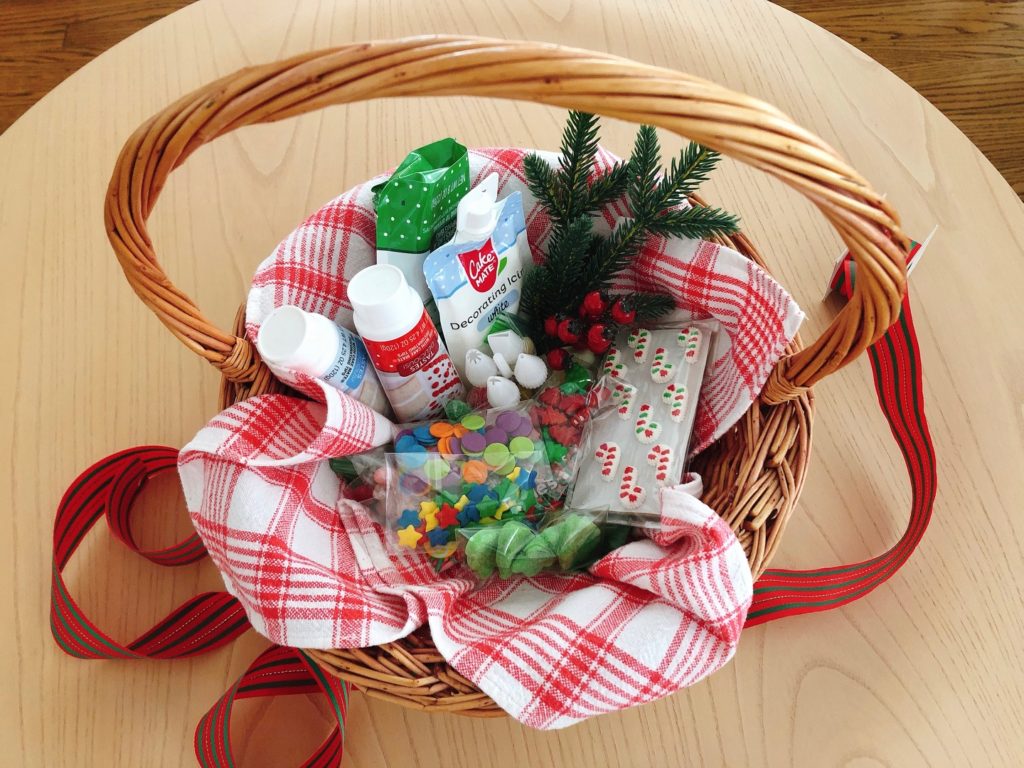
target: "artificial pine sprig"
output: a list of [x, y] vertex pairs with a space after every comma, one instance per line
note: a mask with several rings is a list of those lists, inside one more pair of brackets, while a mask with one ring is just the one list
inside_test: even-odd
[[675, 301], [669, 294], [659, 293], [637, 293], [632, 296], [632, 302], [638, 319], [644, 320], [655, 319], [669, 313], [675, 309]]
[[[590, 244], [592, 239], [592, 219], [588, 216], [578, 216], [562, 229], [553, 231], [548, 242], [547, 261], [544, 266], [535, 268], [526, 273], [520, 304], [521, 312], [533, 320], [546, 310], [547, 303], [559, 296], [573, 296], [578, 286], [589, 281]], [[557, 269], [546, 269], [548, 264], [557, 265]]]
[[691, 142], [672, 163], [667, 173], [658, 178], [661, 163], [660, 148], [655, 129], [647, 124], [639, 129], [628, 164], [629, 176], [627, 187], [628, 202], [632, 216], [618, 223], [608, 238], [599, 244], [594, 256], [594, 280], [601, 289], [607, 287], [618, 273], [629, 266], [650, 234], [695, 239], [732, 234], [739, 230], [737, 217], [720, 209], [695, 206], [688, 208], [680, 207], [719, 162], [718, 153]]
[[[536, 154], [526, 155], [524, 165], [528, 188], [547, 210], [552, 222], [546, 262], [528, 273], [523, 288], [521, 311], [529, 318], [532, 336], [542, 348], [546, 346], [543, 330], [544, 320], [553, 316], [575, 316], [585, 295], [610, 288], [617, 276], [631, 265], [651, 235], [700, 239], [737, 232], [738, 219], [722, 209], [683, 205], [719, 162], [719, 153], [691, 142], [663, 173], [661, 169], [661, 152], [655, 128], [645, 125], [639, 128], [630, 157], [602, 174], [594, 172], [598, 141], [598, 118], [591, 114], [571, 111], [564, 131], [558, 168], [553, 168]], [[650, 321], [671, 311], [675, 304], [668, 294], [638, 293], [628, 295], [638, 320]], [[593, 233], [591, 216], [607, 204], [623, 198], [630, 213], [605, 236]]]
[[554, 169], [538, 155], [531, 153], [524, 158], [524, 167], [528, 189], [542, 203], [549, 213], [554, 231], [562, 229], [578, 217], [591, 215], [607, 204], [621, 197], [624, 191], [627, 177], [627, 162], [618, 162], [605, 172], [592, 179], [598, 144], [598, 118], [593, 114], [570, 111], [563, 135], [558, 169]]

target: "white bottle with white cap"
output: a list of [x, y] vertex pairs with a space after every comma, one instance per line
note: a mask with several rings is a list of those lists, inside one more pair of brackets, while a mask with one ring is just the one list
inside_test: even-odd
[[364, 343], [397, 418], [400, 422], [418, 421], [440, 415], [447, 401], [463, 397], [464, 389], [452, 361], [417, 292], [408, 284], [402, 271], [393, 265], [378, 264], [366, 268], [355, 275], [349, 283], [348, 296], [353, 308], [353, 322]]
[[377, 411], [386, 413], [388, 403], [363, 344], [355, 334], [322, 315], [307, 312], [298, 307], [287, 305], [274, 309], [261, 325], [257, 338], [257, 348], [261, 356], [271, 367], [300, 372], [323, 381], [357, 399]]

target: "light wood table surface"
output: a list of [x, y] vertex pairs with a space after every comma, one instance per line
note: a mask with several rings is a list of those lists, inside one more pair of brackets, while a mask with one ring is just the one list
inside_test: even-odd
[[[0, 733], [4, 766], [189, 766], [194, 723], [265, 644], [253, 632], [226, 650], [180, 662], [85, 662], [65, 657], [50, 639], [48, 624], [52, 517], [61, 493], [78, 471], [107, 452], [143, 442], [181, 445], [215, 412], [217, 375], [174, 340], [137, 300], [123, 279], [104, 236], [101, 207], [108, 176], [122, 142], [141, 121], [186, 91], [248, 64], [349, 41], [428, 32], [453, 32], [546, 40], [608, 51], [691, 72], [772, 101], [831, 143], [895, 202], [910, 233], [921, 238], [937, 223], [939, 231], [911, 282], [926, 372], [925, 391], [940, 464], [940, 490], [933, 527], [908, 567], [865, 600], [836, 612], [792, 619], [747, 631], [735, 660], [712, 678], [667, 700], [556, 733], [531, 732], [508, 720], [480, 721], [412, 713], [354, 694], [345, 757], [347, 766], [679, 766], [683, 765], [914, 766], [1017, 765], [1024, 751], [1024, 609], [1024, 352], [1021, 292], [1024, 280], [1024, 208], [1008, 186], [963, 135], [914, 91], [870, 59], [810, 23], [767, 3], [616, 0], [492, 2], [202, 0], [131, 37], [65, 81], [0, 137], [0, 320], [8, 362], [0, 384], [0, 627]], [[525, 104], [450, 99], [372, 102], [235, 133], [201, 150], [172, 178], [151, 219], [151, 233], [169, 273], [213, 319], [229, 324], [254, 267], [292, 227], [331, 196], [401, 159], [409, 149], [450, 133], [470, 145], [556, 146], [564, 114]], [[909, 507], [906, 474], [876, 406], [866, 360], [819, 385], [811, 474], [776, 564], [807, 567], [866, 557], [891, 545], [902, 529]], [[822, 328], [830, 310], [818, 302], [838, 241], [807, 203], [754, 172], [728, 161], [704, 193], [744, 217], [745, 227], [808, 313], [805, 336]], [[131, 558], [98, 527], [65, 572], [72, 591], [99, 625], [126, 641], [195, 591], [220, 585], [210, 563], [170, 572]], [[248, 702], [235, 708], [235, 747], [242, 765], [292, 765], [327, 731], [318, 704], [300, 697], [271, 704]], [[148, 495], [142, 514], [173, 510], [178, 533], [189, 526], [172, 480]], [[605, 145], [625, 153], [633, 127], [608, 122]], [[143, 542], [168, 541], [170, 533], [142, 520]], [[680, 143], [665, 135], [667, 153]]]

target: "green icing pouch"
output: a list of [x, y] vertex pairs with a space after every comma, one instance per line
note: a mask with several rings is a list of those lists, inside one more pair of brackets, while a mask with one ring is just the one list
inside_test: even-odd
[[377, 214], [376, 243], [378, 264], [393, 264], [404, 273], [406, 280], [426, 302], [431, 298], [423, 273], [423, 260], [434, 247], [449, 240], [454, 232], [455, 218], [458, 202], [470, 189], [469, 164], [467, 148], [452, 138], [446, 138], [413, 150], [386, 181], [373, 187], [373, 203]]

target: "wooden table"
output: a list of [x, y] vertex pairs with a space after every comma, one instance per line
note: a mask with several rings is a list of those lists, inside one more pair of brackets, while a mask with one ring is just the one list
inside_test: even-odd
[[[265, 643], [251, 633], [232, 647], [191, 661], [115, 663], [74, 661], [57, 651], [48, 629], [51, 517], [64, 486], [89, 462], [118, 448], [146, 442], [182, 445], [215, 410], [217, 375], [177, 343], [138, 302], [121, 275], [104, 236], [101, 207], [108, 175], [123, 140], [145, 118], [184, 92], [244, 65], [346, 41], [437, 31], [540, 39], [605, 50], [696, 73], [772, 101], [824, 137], [892, 198], [912, 235], [940, 229], [912, 280], [941, 482], [936, 518], [922, 549], [896, 578], [860, 603], [831, 614], [797, 618], [748, 631], [735, 660], [713, 678], [667, 700], [559, 733], [530, 732], [508, 720], [482, 721], [415, 714], [354, 695], [346, 748], [348, 766], [615, 765], [1011, 765], [1024, 751], [1022, 564], [1024, 549], [1024, 344], [1015, 335], [1024, 325], [1024, 207], [964, 136], [916, 93], [873, 61], [811, 24], [769, 4], [550, 0], [518, 4], [341, 0], [298, 3], [203, 0], [128, 39], [67, 80], [0, 137], [0, 247], [3, 269], [0, 310], [10, 363], [0, 386], [2, 566], [4, 582], [0, 729], [11, 765], [179, 766], [192, 764], [191, 733], [197, 720]], [[170, 181], [150, 225], [168, 272], [218, 322], [229, 323], [255, 264], [303, 217], [340, 190], [399, 160], [408, 149], [452, 132], [468, 144], [556, 145], [563, 115], [531, 105], [452, 99], [362, 104], [239, 132], [199, 151]], [[808, 483], [776, 564], [808, 567], [875, 554], [896, 540], [909, 504], [904, 470], [875, 406], [866, 361], [819, 386], [814, 458]], [[830, 310], [817, 303], [838, 242], [807, 203], [751, 171], [728, 162], [705, 193], [743, 216], [747, 230], [809, 313], [805, 334], [821, 328]], [[84, 609], [106, 630], [126, 640], [192, 593], [220, 583], [209, 563], [168, 572], [133, 559], [97, 529], [66, 574]], [[248, 703], [235, 709], [235, 745], [243, 765], [290, 765], [324, 734], [327, 723], [317, 705], [300, 698], [272, 704]], [[182, 506], [172, 480], [148, 495], [146, 510]], [[609, 123], [603, 137], [611, 149], [625, 152], [632, 128]], [[143, 541], [169, 540], [170, 533], [142, 522]]]

